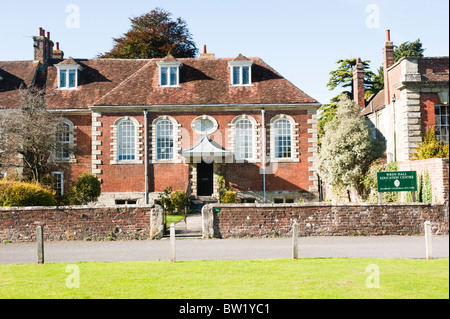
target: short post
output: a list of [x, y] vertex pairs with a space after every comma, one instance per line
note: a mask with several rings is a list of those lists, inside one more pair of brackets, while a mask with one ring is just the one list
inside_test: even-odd
[[292, 259], [298, 259], [298, 224], [296, 220], [293, 225], [293, 232], [292, 237], [293, 235], [292, 244], [293, 244]]
[[172, 223], [170, 226], [170, 235], [171, 253], [171, 261], [173, 264], [176, 260], [175, 253], [175, 225]]
[[44, 239], [43, 226], [37, 226], [36, 232], [37, 250], [38, 264], [44, 264]]
[[430, 221], [426, 221], [424, 224], [425, 230], [426, 249], [426, 259], [432, 259], [432, 246], [431, 227], [431, 223]]

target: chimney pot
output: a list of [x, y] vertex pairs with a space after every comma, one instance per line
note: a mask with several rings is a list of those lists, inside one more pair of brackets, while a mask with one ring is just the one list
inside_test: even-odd
[[390, 29], [386, 30], [386, 42], [391, 42], [390, 35], [390, 30], [388, 30]]
[[202, 53], [205, 54], [207, 53], [207, 46], [205, 45], [203, 45], [203, 48]]
[[60, 51], [58, 50], [60, 50], [59, 47], [59, 42], [56, 42], [56, 50]]
[[50, 39], [50, 32], [47, 32], [47, 39]]
[[42, 36], [43, 36], [43, 28], [41, 27], [39, 27], [39, 34], [37, 35]]

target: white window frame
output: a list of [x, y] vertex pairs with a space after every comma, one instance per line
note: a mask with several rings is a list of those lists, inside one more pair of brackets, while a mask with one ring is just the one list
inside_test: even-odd
[[[172, 121], [168, 119], [159, 120], [156, 124], [156, 161], [169, 161], [173, 160], [175, 156], [174, 151], [174, 142], [175, 140], [174, 135], [175, 127]], [[160, 145], [159, 138], [164, 139], [164, 145]], [[169, 145], [165, 144], [169, 143]]]
[[[55, 179], [55, 190], [58, 196], [61, 196], [64, 195], [64, 172], [58, 171], [56, 171], [51, 173], [52, 175]], [[58, 182], [60, 185], [60, 194], [58, 195]], [[60, 180], [57, 179], [60, 178]]]
[[[72, 148], [73, 142], [73, 123], [67, 120], [64, 120], [56, 124], [56, 147], [57, 147], [55, 151], [54, 158], [55, 161], [68, 161], [72, 159], [72, 157], [70, 153], [70, 149]], [[67, 134], [68, 134], [68, 140], [62, 141], [59, 140], [60, 131], [59, 130], [59, 125], [63, 125], [67, 126], [67, 132], [63, 132]], [[68, 156], [64, 156], [64, 151], [62, 148], [66, 148], [67, 146]], [[59, 156], [61, 152], [63, 156]], [[61, 144], [62, 149], [61, 147], [57, 144]]]
[[[269, 125], [270, 131], [270, 157], [272, 162], [300, 162], [298, 148], [298, 125], [292, 117], [284, 114], [280, 114], [272, 118]], [[290, 147], [291, 157], [276, 157], [277, 150], [277, 146], [275, 144], [275, 138], [276, 138], [275, 134], [275, 130], [274, 126], [277, 121], [282, 119], [289, 121], [290, 125]]]
[[[164, 87], [162, 88], [169, 87], [180, 87], [180, 72], [181, 62], [167, 62], [159, 61], [161, 62], [157, 62], [157, 64], [159, 68], [159, 87]], [[165, 84], [162, 83], [162, 70], [163, 68], [167, 68], [167, 83]], [[174, 84], [171, 83], [171, 72], [172, 68], [176, 70], [176, 83]]]
[[[136, 135], [137, 128], [135, 123], [132, 120], [127, 119], [120, 121], [117, 125], [117, 162], [131, 162], [136, 160], [137, 156], [137, 139]], [[132, 127], [132, 132], [127, 131]], [[123, 131], [121, 131], [122, 128], [127, 128]], [[133, 158], [121, 158], [122, 157], [131, 157]], [[126, 148], [121, 147], [126, 145]], [[129, 135], [124, 136], [125, 133]]]
[[[176, 164], [183, 163], [178, 153], [181, 147], [181, 140], [180, 142], [181, 134], [181, 126], [173, 117], [164, 115], [158, 117], [152, 122], [151, 129], [151, 141], [152, 145], [151, 150], [151, 155], [150, 164]], [[173, 155], [171, 159], [158, 159], [157, 148], [157, 134], [158, 122], [167, 120], [171, 122], [173, 126], [173, 146], [172, 144]]]
[[[248, 60], [246, 61], [231, 61], [227, 64], [229, 64], [230, 72], [230, 85], [233, 87], [238, 87], [253, 86], [252, 81], [252, 69], [253, 61]], [[248, 67], [249, 71], [249, 83], [244, 84], [243, 81], [243, 69], [244, 67]], [[239, 68], [239, 77], [238, 81], [235, 81], [234, 74], [234, 68]]]
[[[57, 148], [58, 146], [58, 125], [63, 124], [68, 126], [69, 140], [64, 142], [68, 147], [69, 150], [72, 150], [76, 148], [76, 128], [77, 128], [70, 120], [66, 119], [62, 119], [62, 121], [58, 122], [55, 127], [55, 144]], [[76, 163], [77, 161], [74, 153], [73, 152], [69, 152], [69, 156], [65, 157], [58, 157], [58, 152], [60, 152], [60, 150], [59, 149], [55, 149], [53, 155], [53, 161], [58, 162], [65, 162]]]
[[[111, 135], [111, 158], [110, 165], [123, 164], [143, 164], [143, 138], [143, 126], [134, 117], [126, 116], [117, 119], [111, 127], [112, 128]], [[120, 140], [119, 131], [119, 125], [125, 121], [129, 121], [133, 123], [135, 128], [134, 143], [135, 143], [134, 152], [135, 155], [133, 160], [119, 160], [119, 138]], [[95, 161], [95, 165], [102, 165], [102, 160], [94, 159], [93, 162]]]
[[[442, 132], [442, 128], [445, 128], [446, 132], [445, 136], [440, 133], [440, 134], [436, 136], [437, 140], [441, 141], [448, 144], [450, 139], [449, 124], [449, 116], [450, 108], [447, 103], [447, 105], [440, 104], [436, 104], [434, 113], [435, 119], [435, 129], [439, 128], [439, 132]], [[442, 123], [442, 119], [445, 118], [446, 116], [446, 119], [447, 123], [443, 125]], [[442, 114], [442, 109], [446, 109], [447, 114]], [[436, 108], [439, 108], [440, 112], [439, 114], [436, 114]], [[439, 125], [436, 121], [439, 116]], [[444, 139], [441, 138], [444, 137]]]
[[[81, 67], [78, 65], [56, 65], [57, 69], [57, 85], [58, 89], [65, 90], [74, 90], [78, 89], [79, 84], [79, 80]], [[69, 77], [70, 71], [75, 71], [75, 86], [73, 87], [69, 87]], [[65, 86], [61, 86], [61, 72], [65, 72], [66, 74], [66, 81]]]
[[[252, 163], [256, 163], [261, 162], [260, 159], [262, 155], [261, 151], [260, 138], [260, 124], [251, 116], [244, 114], [236, 117], [232, 120], [230, 124], [228, 124], [229, 128], [229, 141], [230, 149], [232, 149], [235, 155], [234, 156], [235, 161], [240, 163], [245, 162]], [[236, 135], [236, 124], [241, 120], [249, 120], [252, 125], [252, 157], [250, 158], [240, 159], [236, 157], [236, 144], [237, 140]]]

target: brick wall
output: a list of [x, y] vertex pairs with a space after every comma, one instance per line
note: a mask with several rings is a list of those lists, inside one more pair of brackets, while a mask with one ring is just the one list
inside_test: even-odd
[[[257, 237], [290, 236], [293, 222], [297, 219], [301, 236], [343, 236], [362, 235], [366, 236], [379, 235], [422, 235], [425, 221], [432, 221], [433, 234], [448, 234], [448, 216], [447, 209], [442, 205], [418, 204], [342, 204], [316, 203], [314, 204], [293, 204], [275, 205], [247, 204], [235, 205], [225, 204], [205, 206], [203, 213], [205, 217], [205, 236], [222, 238], [235, 237]], [[214, 212], [215, 207], [220, 209], [219, 213]]]
[[25, 242], [35, 240], [36, 227], [39, 225], [44, 225], [45, 240], [51, 241], [68, 240], [81, 240], [136, 239], [148, 239], [150, 235], [150, 223], [151, 207], [96, 208], [82, 206], [78, 207], [58, 207], [42, 208], [36, 207], [12, 208], [0, 207], [0, 241]]
[[424, 175], [427, 170], [428, 172], [432, 188], [433, 202], [444, 204], [448, 207], [449, 197], [449, 158], [434, 158], [430, 159], [413, 161], [405, 161], [399, 163], [399, 171], [415, 171], [419, 174]]

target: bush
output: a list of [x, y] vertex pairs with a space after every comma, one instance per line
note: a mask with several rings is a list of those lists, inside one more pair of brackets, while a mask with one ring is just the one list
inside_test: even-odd
[[[377, 173], [378, 172], [391, 172], [398, 171], [399, 167], [398, 162], [394, 162], [387, 164], [381, 164], [379, 159], [371, 164], [367, 173], [362, 176], [361, 182], [363, 189], [362, 194], [366, 201], [373, 202], [378, 201]], [[399, 193], [395, 192], [388, 192], [383, 194], [383, 201], [388, 202], [397, 202], [399, 199]]]
[[0, 181], [0, 206], [14, 207], [17, 206], [55, 206], [56, 202], [54, 196], [54, 192], [49, 189], [42, 186], [31, 183], [14, 181]]
[[220, 202], [223, 203], [236, 203], [236, 192], [229, 190], [228, 190], [222, 194], [220, 198]]
[[189, 205], [189, 197], [186, 192], [182, 191], [175, 191], [170, 194], [170, 198], [172, 203], [172, 205], [178, 213], [184, 213], [184, 209]]
[[70, 196], [70, 200], [71, 204], [86, 204], [97, 201], [97, 200], [101, 193], [101, 184], [99, 180], [93, 175], [84, 173], [79, 178], [75, 184], [71, 186], [72, 193]]
[[425, 136], [423, 136], [423, 140], [421, 144], [416, 149], [416, 153], [412, 156], [411, 160], [419, 160], [433, 158], [442, 158], [449, 157], [449, 144], [444, 143], [437, 140], [434, 127], [428, 127], [426, 130]]
[[186, 192], [182, 191], [172, 191], [172, 187], [169, 187], [164, 190], [164, 193], [160, 194], [158, 198], [158, 202], [162, 205], [166, 213], [170, 215], [178, 213], [183, 213], [186, 206], [189, 206], [190, 199]]

